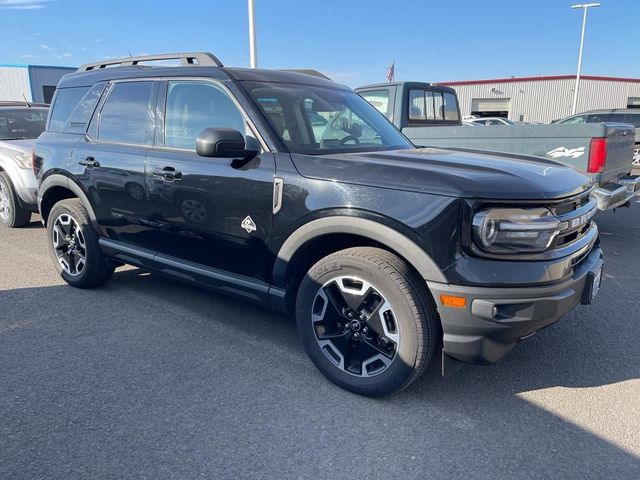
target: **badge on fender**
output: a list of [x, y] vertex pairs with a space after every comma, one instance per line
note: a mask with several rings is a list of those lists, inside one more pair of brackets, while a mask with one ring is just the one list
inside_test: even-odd
[[257, 226], [256, 225], [250, 216], [248, 216], [241, 222], [241, 227], [249, 233], [249, 234], [257, 230]]

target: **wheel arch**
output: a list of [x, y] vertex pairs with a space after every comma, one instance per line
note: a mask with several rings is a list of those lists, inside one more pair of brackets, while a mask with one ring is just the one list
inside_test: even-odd
[[[300, 270], [306, 268], [302, 274], [316, 261], [330, 253], [346, 248], [357, 246], [377, 246], [396, 254], [414, 268], [423, 279], [438, 282], [446, 282], [444, 275], [428, 253], [405, 235], [387, 226], [372, 220], [349, 216], [332, 216], [314, 220], [300, 227], [291, 234], [278, 251], [273, 270], [273, 285], [287, 289], [299, 282]], [[288, 292], [289, 296], [296, 292]]]
[[79, 198], [87, 211], [92, 223], [97, 227], [97, 220], [95, 214], [87, 196], [80, 186], [65, 176], [60, 174], [53, 174], [44, 179], [41, 183], [39, 189], [39, 208], [42, 218], [43, 223], [46, 225], [50, 211], [55, 204], [63, 199], [72, 198]]

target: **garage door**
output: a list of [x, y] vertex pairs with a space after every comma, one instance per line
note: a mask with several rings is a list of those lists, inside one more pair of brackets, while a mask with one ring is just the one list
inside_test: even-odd
[[510, 99], [499, 99], [491, 98], [489, 99], [472, 99], [472, 103], [471, 114], [480, 117], [508, 117], [510, 104]]

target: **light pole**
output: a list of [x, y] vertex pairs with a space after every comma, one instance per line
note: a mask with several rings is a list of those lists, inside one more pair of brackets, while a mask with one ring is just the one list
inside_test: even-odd
[[250, 68], [257, 68], [257, 53], [256, 42], [255, 21], [254, 4], [254, 0], [248, 0], [249, 33], [250, 60]]
[[573, 9], [583, 8], [583, 18], [581, 36], [577, 70], [576, 78], [576, 82], [574, 92], [574, 96], [571, 115], [572, 114], [573, 116], [576, 112], [581, 69], [584, 41], [587, 13], [588, 9], [592, 7], [597, 7], [601, 5], [600, 3], [588, 3], [584, 4], [577, 4], [570, 7]]

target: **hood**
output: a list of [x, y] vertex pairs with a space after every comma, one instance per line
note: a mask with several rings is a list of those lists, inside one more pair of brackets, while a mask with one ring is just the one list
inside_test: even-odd
[[576, 170], [553, 161], [537, 157], [467, 150], [421, 148], [419, 149], [309, 156], [292, 155], [293, 162], [301, 175], [310, 178], [444, 195], [465, 198], [534, 200], [562, 198], [580, 193], [590, 186], [591, 179]]
[[31, 153], [33, 147], [35, 143], [36, 139], [21, 139], [19, 140], [0, 140], [0, 154], [5, 153], [15, 154], [16, 152], [23, 153]]

